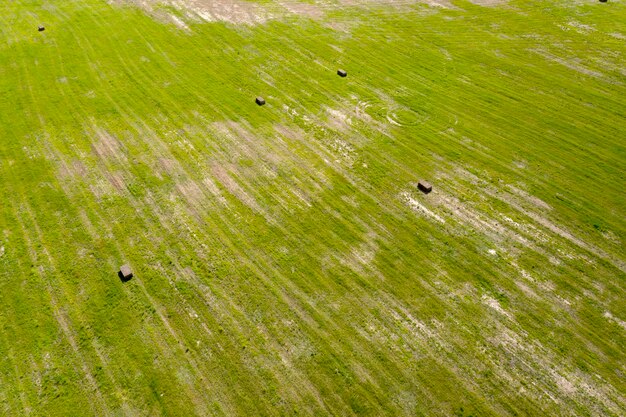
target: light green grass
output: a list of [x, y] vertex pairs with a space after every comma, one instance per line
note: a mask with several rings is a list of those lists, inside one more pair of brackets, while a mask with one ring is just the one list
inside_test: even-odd
[[[430, 8], [422, 4], [327, 7], [321, 19], [286, 14], [256, 26], [188, 21], [189, 32], [151, 18], [140, 10], [95, 0], [53, 2], [17, 0], [0, 5], [0, 414], [7, 415], [459, 415], [623, 415], [626, 411], [625, 323], [626, 86], [626, 3], [520, 1], [492, 8], [455, 1], [456, 9]], [[121, 284], [116, 268], [128, 261], [137, 277]], [[435, 185], [427, 197], [414, 188], [421, 178]], [[344, 80], [334, 74], [339, 66], [350, 73]], [[263, 108], [253, 104], [259, 94], [268, 100]]]

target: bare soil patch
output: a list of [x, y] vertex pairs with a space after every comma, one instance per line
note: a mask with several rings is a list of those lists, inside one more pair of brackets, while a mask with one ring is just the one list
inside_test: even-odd
[[[157, 19], [170, 22], [183, 29], [188, 30], [187, 20], [191, 21], [224, 22], [249, 25], [262, 24], [269, 20], [280, 19], [291, 16], [300, 16], [313, 19], [322, 19], [328, 11], [332, 11], [346, 6], [351, 7], [368, 8], [382, 6], [387, 6], [402, 9], [409, 8], [418, 3], [426, 4], [433, 7], [454, 8], [450, 0], [337, 0], [333, 2], [325, 1], [310, 2], [294, 0], [283, 0], [274, 2], [258, 3], [242, 0], [108, 0], [114, 4], [132, 4], [143, 9]], [[179, 12], [179, 16], [169, 13], [160, 6], [170, 6]]]
[[509, 1], [507, 0], [469, 0], [471, 3], [476, 4], [482, 6], [486, 6], [491, 7], [500, 5], [505, 4]]
[[123, 162], [127, 160], [126, 156], [123, 149], [123, 144], [113, 135], [106, 131], [101, 129], [96, 129], [95, 136], [99, 139], [92, 144], [92, 149], [95, 155], [102, 160], [113, 160]]
[[557, 63], [575, 71], [579, 72], [586, 75], [594, 77], [599, 78], [603, 76], [603, 74], [588, 68], [580, 63], [578, 59], [565, 59], [554, 55], [546, 51], [538, 49], [531, 49], [530, 51], [535, 53], [541, 56], [550, 61]]

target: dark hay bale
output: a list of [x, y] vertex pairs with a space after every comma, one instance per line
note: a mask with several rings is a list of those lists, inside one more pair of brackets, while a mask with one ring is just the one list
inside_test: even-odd
[[38, 26], [38, 31], [41, 32], [45, 30], [45, 27], [43, 26]]
[[261, 97], [257, 97], [255, 100], [256, 104], [258, 104], [260, 106], [264, 105], [266, 103], [265, 99]]
[[347, 76], [347, 72], [345, 70], [341, 69], [340, 68], [337, 72], [337, 74], [341, 77], [345, 77]]
[[608, 1], [606, 0], [599, 0], [600, 2], [605, 3]]
[[129, 265], [126, 264], [121, 266], [118, 275], [123, 282], [129, 281], [132, 277], [133, 279], [133, 274], [131, 269]]
[[418, 184], [418, 189], [424, 193], [427, 194], [431, 192], [432, 190], [432, 185], [429, 183], [425, 181], [420, 181]]

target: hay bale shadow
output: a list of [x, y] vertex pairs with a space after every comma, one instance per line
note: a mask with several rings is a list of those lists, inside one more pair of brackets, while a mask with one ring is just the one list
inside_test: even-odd
[[125, 277], [121, 271], [118, 271], [118, 276], [123, 283], [130, 281], [132, 279], [132, 275], [127, 277]]

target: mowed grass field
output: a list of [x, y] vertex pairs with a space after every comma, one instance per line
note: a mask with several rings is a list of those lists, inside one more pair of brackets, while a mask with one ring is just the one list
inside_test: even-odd
[[[372, 416], [622, 416], [626, 414], [626, 1], [540, 1], [419, 3], [410, 1], [236, 2], [220, 10], [201, 1], [143, 5], [99, 0], [11, 0], [0, 4], [0, 415], [189, 416], [363, 415]], [[116, 272], [128, 262], [136, 277], [122, 284]], [[434, 184], [427, 196], [415, 188], [422, 178]], [[253, 103], [256, 95], [268, 100], [262, 108]], [[348, 71], [346, 79], [335, 75], [338, 67]]]

